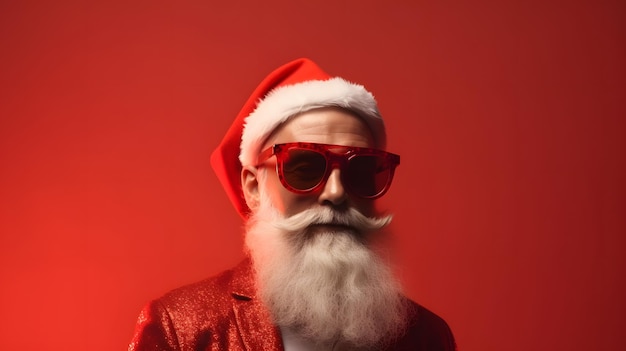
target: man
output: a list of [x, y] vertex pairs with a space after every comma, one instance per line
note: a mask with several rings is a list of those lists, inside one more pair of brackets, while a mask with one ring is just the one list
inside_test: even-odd
[[141, 312], [130, 350], [455, 350], [455, 344], [449, 328], [441, 318], [403, 296], [387, 265], [378, 256], [373, 242], [392, 218], [377, 211], [375, 200], [389, 189], [400, 156], [385, 151], [386, 137], [384, 125], [373, 96], [363, 87], [338, 78], [332, 78], [310, 60], [300, 59], [282, 66], [268, 76], [252, 94], [212, 157], [212, 164], [229, 197], [246, 222], [247, 258], [235, 268], [201, 282], [177, 289], [152, 302]]

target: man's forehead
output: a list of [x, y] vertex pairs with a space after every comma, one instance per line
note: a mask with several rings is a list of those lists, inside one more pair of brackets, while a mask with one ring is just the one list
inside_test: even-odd
[[314, 109], [291, 117], [285, 122], [279, 125], [270, 135], [266, 140], [262, 149], [278, 143], [297, 142], [311, 142], [335, 144], [343, 144], [352, 146], [369, 147], [375, 147], [373, 134], [369, 126], [363, 119], [353, 112], [342, 108], [328, 107]]

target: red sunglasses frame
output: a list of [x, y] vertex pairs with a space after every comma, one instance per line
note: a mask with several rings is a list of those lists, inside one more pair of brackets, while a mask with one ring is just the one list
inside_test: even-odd
[[[289, 191], [299, 194], [304, 194], [313, 192], [325, 185], [332, 170], [338, 167], [341, 171], [341, 180], [343, 185], [347, 190], [350, 193], [361, 198], [370, 199], [375, 199], [380, 197], [386, 193], [390, 187], [396, 168], [400, 162], [400, 156], [395, 154], [377, 149], [339, 145], [302, 142], [295, 142], [291, 143], [274, 144], [261, 152], [258, 158], [257, 168], [273, 156], [276, 156], [276, 171], [282, 185]], [[285, 178], [283, 171], [284, 162], [288, 156], [288, 151], [294, 149], [299, 149], [311, 151], [319, 153], [323, 155], [326, 161], [326, 168], [324, 174], [316, 185], [307, 189], [297, 189], [290, 185]], [[350, 183], [347, 179], [347, 168], [350, 160], [357, 156], [374, 156], [381, 157], [384, 161], [383, 165], [389, 169], [389, 175], [386, 183], [380, 191], [373, 195], [366, 195], [360, 194], [352, 188]]]

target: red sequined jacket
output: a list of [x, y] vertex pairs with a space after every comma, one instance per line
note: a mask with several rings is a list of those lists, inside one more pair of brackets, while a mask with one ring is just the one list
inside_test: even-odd
[[[276, 351], [283, 350], [279, 329], [272, 324], [265, 309], [255, 295], [251, 262], [247, 259], [233, 269], [226, 271], [215, 277], [177, 289], [150, 303], [144, 308], [138, 319], [134, 336], [128, 351], [152, 351], [195, 350], [226, 351], [251, 350]], [[408, 331], [392, 345], [388, 346], [386, 350], [439, 351], [452, 351], [456, 349], [454, 339], [448, 326], [444, 320], [415, 303]]]

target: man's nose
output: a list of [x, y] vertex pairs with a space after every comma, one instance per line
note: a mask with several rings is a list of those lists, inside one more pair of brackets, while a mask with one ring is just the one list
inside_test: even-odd
[[325, 202], [329, 202], [336, 206], [344, 203], [347, 197], [347, 194], [341, 180], [340, 168], [334, 168], [331, 172], [325, 184], [322, 192], [319, 197], [319, 201], [322, 205]]

